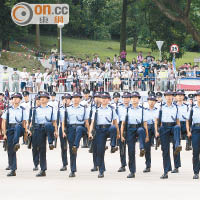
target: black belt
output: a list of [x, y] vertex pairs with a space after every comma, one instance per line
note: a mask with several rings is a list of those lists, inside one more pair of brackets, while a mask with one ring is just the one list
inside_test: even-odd
[[200, 123], [196, 123], [192, 125], [195, 127], [200, 127]]
[[35, 126], [39, 128], [45, 128], [45, 124], [36, 124]]
[[149, 127], [154, 126], [154, 124], [147, 124]]
[[110, 128], [111, 125], [105, 124], [107, 125], [98, 125], [95, 127], [100, 128]]
[[84, 124], [70, 124], [66, 126], [69, 127], [75, 128], [79, 126], [84, 126]]
[[10, 123], [9, 126], [10, 128], [14, 128], [18, 123]]
[[171, 127], [176, 125], [176, 122], [162, 122], [162, 126], [170, 126], [168, 127], [172, 126]]
[[137, 128], [141, 127], [141, 124], [130, 124], [129, 123], [128, 128]]
[[186, 121], [180, 121], [181, 124], [186, 124]]

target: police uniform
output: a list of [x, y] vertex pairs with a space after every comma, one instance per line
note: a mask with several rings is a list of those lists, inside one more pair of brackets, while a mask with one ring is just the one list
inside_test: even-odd
[[[83, 98], [80, 104], [84, 106], [90, 107], [89, 106], [91, 102], [91, 98], [90, 97], [87, 99]], [[84, 89], [83, 92], [83, 94], [90, 94], [90, 90], [88, 89]]]
[[[101, 106], [94, 111], [92, 115], [92, 120], [96, 121], [95, 122], [96, 137], [97, 149], [97, 164], [99, 168], [99, 173], [98, 177], [101, 178], [103, 178], [104, 177], [105, 165], [104, 159], [106, 143], [108, 137], [112, 138], [111, 139], [111, 153], [113, 153], [117, 150], [116, 146], [117, 128], [113, 125], [112, 124], [113, 120], [117, 120], [117, 115], [114, 108], [109, 105], [108, 105], [104, 108]], [[109, 93], [105, 92], [101, 95], [101, 98], [109, 98], [110, 100], [110, 96]]]
[[[59, 132], [60, 143], [61, 149], [61, 155], [63, 167], [59, 170], [62, 171], [66, 171], [67, 169], [66, 165], [67, 166], [68, 165], [67, 152], [67, 140], [66, 136], [65, 138], [63, 137], [62, 128], [61, 124], [60, 123]], [[62, 97], [63, 101], [65, 99], [70, 99], [72, 98], [70, 94], [66, 94]], [[60, 109], [60, 113], [64, 113], [65, 111], [65, 105], [63, 105], [65, 104], [61, 105], [59, 109]], [[60, 122], [62, 122], [61, 115], [60, 116]]]
[[[118, 141], [118, 142], [120, 150], [120, 158], [121, 166], [118, 171], [119, 172], [124, 172], [125, 170], [126, 165], [127, 167], [126, 156], [126, 142], [123, 143], [120, 138]], [[121, 125], [123, 118], [124, 113], [126, 113], [127, 107], [127, 106], [122, 103], [120, 104], [116, 107], [116, 112], [118, 116], [118, 119], [119, 129], [121, 129]], [[124, 92], [122, 96], [122, 98], [130, 98], [131, 96], [132, 95], [128, 92]]]
[[[48, 102], [48, 105], [53, 107], [56, 111], [58, 110], [58, 106], [59, 102], [56, 100], [52, 100]], [[56, 94], [57, 93], [53, 92], [52, 91], [51, 96], [56, 96]]]
[[[180, 119], [181, 129], [181, 138], [182, 140], [186, 140], [186, 151], [192, 150], [191, 149], [190, 145], [191, 147], [190, 141], [187, 136], [186, 123], [186, 121], [189, 117], [189, 113], [190, 109], [188, 104], [182, 102], [182, 104], [181, 105], [177, 103], [176, 104], [179, 110], [180, 116], [178, 117], [180, 117], [179, 121]], [[185, 96], [185, 94], [183, 90], [177, 90], [176, 93], [176, 95], [181, 95]]]
[[[47, 169], [46, 148], [46, 138], [48, 138], [48, 141], [50, 150], [52, 150], [54, 147], [53, 143], [55, 138], [54, 139], [54, 134], [55, 128], [52, 123], [52, 121], [56, 121], [57, 119], [57, 113], [54, 109], [54, 108], [48, 105], [47, 105], [44, 107], [41, 106], [37, 107], [35, 113], [35, 120], [34, 118], [35, 123], [34, 132], [32, 136], [32, 144], [33, 148], [37, 148], [39, 152], [39, 156], [40, 164], [41, 171], [35, 176], [39, 177], [42, 176], [46, 176], [45, 170], [46, 171]], [[40, 93], [39, 98], [44, 97], [49, 99], [49, 96], [47, 92], [42, 92], [44, 93]]]
[[[67, 138], [69, 144], [70, 154], [70, 164], [71, 172], [69, 176], [70, 177], [75, 177], [75, 172], [77, 171], [76, 164], [77, 150], [79, 147], [80, 141], [84, 133], [86, 134], [87, 131], [84, 125], [85, 124], [85, 120], [88, 120], [89, 118], [89, 113], [87, 108], [79, 104], [76, 108], [74, 105], [72, 105], [66, 108], [66, 114], [63, 113], [61, 118], [63, 123], [65, 123]], [[72, 98], [78, 97], [82, 98], [81, 94], [75, 92]]]
[[[146, 136], [144, 128], [141, 126], [143, 126], [143, 122], [146, 122], [147, 121], [147, 117], [145, 108], [142, 106], [138, 105], [137, 108], [134, 108], [132, 104], [131, 106], [127, 108], [126, 112], [123, 117], [122, 121], [126, 122], [127, 130], [126, 140], [127, 142], [128, 147], [129, 165], [130, 174], [126, 177], [129, 178], [134, 178], [135, 176], [136, 169], [135, 152], [135, 146], [137, 138], [138, 136], [140, 148], [140, 155], [141, 157], [144, 156], [145, 150], [145, 140]], [[136, 97], [140, 98], [140, 94], [137, 92], [133, 92], [131, 95], [131, 97]], [[127, 118], [127, 123], [126, 121]]]
[[[145, 161], [146, 167], [146, 169], [142, 172], [147, 173], [145, 172], [150, 172], [151, 164], [151, 149], [152, 139], [155, 135], [154, 123], [157, 116], [158, 110], [154, 105], [154, 108], [152, 109], [150, 109], [149, 104], [146, 108], [145, 106], [146, 110], [146, 114], [148, 117], [147, 123], [148, 129], [149, 138], [149, 142], [145, 143], [145, 157], [146, 163]], [[149, 102], [149, 100], [152, 101], [156, 101], [156, 97], [153, 95], [149, 95], [147, 99]]]
[[[173, 145], [173, 149], [174, 161], [175, 169], [177, 169], [181, 166], [180, 159], [180, 152], [182, 148], [180, 144], [180, 127], [181, 126], [177, 125], [177, 120], [179, 120], [179, 113], [178, 108], [172, 101], [172, 103], [169, 107], [166, 103], [162, 105], [162, 106], [161, 126], [159, 132], [161, 144], [161, 148], [163, 153], [163, 163], [164, 173], [161, 177], [161, 179], [165, 179], [168, 178], [168, 172], [172, 170], [171, 164], [170, 153], [170, 142], [172, 137]], [[173, 91], [167, 90], [164, 95], [174, 95]]]
[[[16, 174], [15, 172], [17, 168], [17, 164], [16, 153], [17, 151], [20, 147], [19, 142], [19, 138], [24, 135], [25, 130], [23, 126], [22, 127], [22, 122], [28, 120], [27, 112], [24, 110], [26, 109], [21, 106], [16, 107], [18, 108], [14, 108], [14, 106], [9, 106], [9, 108], [3, 113], [2, 118], [3, 119], [8, 120], [8, 124], [7, 122], [8, 127], [6, 127], [7, 142], [8, 148], [8, 157], [9, 169], [12, 171], [7, 175], [10, 176], [15, 176]], [[22, 99], [22, 95], [19, 93], [14, 93], [11, 98], [18, 98]]]
[[[193, 115], [191, 115], [192, 121], [192, 132], [191, 130], [192, 135], [192, 139], [193, 155], [193, 168], [194, 174], [193, 179], [199, 179], [200, 163], [200, 108], [198, 104], [197, 104], [195, 105], [194, 105], [192, 109], [193, 109]], [[200, 91], [198, 91], [197, 90], [196, 95], [200, 96]]]

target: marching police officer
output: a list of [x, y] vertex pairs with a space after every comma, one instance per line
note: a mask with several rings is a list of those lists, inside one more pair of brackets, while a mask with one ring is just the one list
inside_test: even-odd
[[145, 153], [145, 142], [149, 142], [148, 128], [147, 125], [147, 116], [144, 107], [139, 105], [140, 98], [141, 98], [140, 94], [136, 91], [133, 91], [131, 95], [131, 100], [132, 104], [131, 106], [127, 108], [126, 112], [123, 117], [122, 121], [121, 130], [121, 139], [123, 143], [125, 141], [124, 134], [124, 130], [127, 129], [127, 132], [126, 139], [128, 147], [129, 165], [130, 174], [126, 177], [129, 178], [135, 178], [136, 167], [135, 156], [135, 148], [136, 140], [137, 136], [139, 138], [140, 148], [140, 157], [143, 157]]
[[[60, 170], [61, 171], [66, 171], [67, 169], [68, 162], [67, 159], [67, 138], [65, 137], [63, 137], [62, 128], [62, 123], [59, 128], [59, 136], [60, 140], [61, 152], [61, 156], [63, 165]], [[60, 110], [62, 110], [59, 112], [64, 113], [65, 111], [65, 107], [66, 107], [70, 106], [71, 100], [72, 99], [71, 95], [67, 93], [68, 94], [66, 94], [62, 97], [63, 105], [60, 106]], [[61, 122], [61, 118], [60, 116], [60, 120]]]
[[89, 105], [91, 102], [90, 94], [90, 90], [88, 89], [84, 89], [83, 92], [83, 98], [81, 102], [81, 105], [85, 106], [89, 106]]
[[[173, 145], [173, 151], [175, 168], [179, 168], [181, 166], [180, 159], [180, 151], [182, 150], [182, 146], [180, 144], [180, 124], [178, 106], [176, 106], [173, 102], [174, 93], [170, 90], [167, 90], [164, 94], [166, 101], [166, 103], [161, 106], [162, 112], [162, 116], [157, 116], [155, 122], [155, 129], [156, 137], [160, 137], [163, 160], [164, 174], [159, 178], [163, 179], [167, 179], [168, 177], [168, 172], [172, 170], [171, 164], [170, 153], [170, 143], [171, 137], [172, 135]], [[161, 122], [161, 126], [159, 130], [158, 128], [158, 120], [162, 121]]]
[[[121, 125], [123, 118], [124, 113], [126, 113], [126, 109], [128, 108], [130, 104], [130, 100], [131, 96], [130, 92], [124, 92], [122, 96], [123, 102], [123, 103], [116, 107], [116, 112], [118, 116], [119, 128], [120, 129], [121, 129]], [[127, 164], [126, 161], [126, 141], [124, 142], [121, 141], [121, 137], [118, 141], [120, 150], [120, 158], [121, 166], [118, 171], [118, 172], [122, 172], [126, 171], [126, 168], [125, 168]], [[125, 132], [123, 135], [125, 136]]]
[[46, 176], [47, 165], [46, 152], [46, 138], [48, 138], [49, 148], [51, 150], [55, 149], [54, 148], [53, 142], [56, 136], [56, 139], [58, 135], [57, 128], [57, 122], [56, 124], [57, 117], [57, 113], [53, 107], [49, 105], [48, 104], [49, 98], [50, 98], [48, 93], [46, 92], [41, 92], [39, 96], [40, 102], [40, 106], [36, 108], [35, 113], [35, 119], [32, 119], [35, 121], [35, 125], [31, 124], [31, 126], [35, 126], [33, 128], [33, 136], [29, 130], [29, 135], [32, 135], [32, 145], [38, 149], [39, 155], [40, 165], [41, 171], [35, 176], [37, 177], [41, 177]]
[[151, 146], [152, 139], [154, 136], [155, 135], [154, 122], [157, 115], [157, 108], [155, 106], [157, 99], [156, 101], [156, 96], [152, 95], [149, 95], [147, 99], [148, 101], [148, 106], [146, 108], [146, 115], [148, 115], [148, 119], [147, 122], [148, 128], [149, 140], [146, 144], [145, 142], [145, 153], [146, 167], [143, 172], [145, 173], [150, 172], [151, 168]]
[[111, 106], [112, 106], [116, 109], [119, 105], [120, 104], [119, 99], [120, 101], [120, 96], [121, 96], [119, 92], [114, 92], [113, 95], [113, 102], [111, 102]]
[[89, 138], [92, 138], [92, 134], [93, 128], [96, 130], [96, 134], [97, 152], [97, 164], [99, 168], [99, 173], [98, 178], [103, 178], [104, 176], [105, 166], [104, 159], [106, 143], [108, 137], [112, 138], [111, 139], [111, 153], [113, 153], [118, 150], [117, 149], [116, 144], [116, 139], [119, 139], [119, 130], [117, 120], [117, 116], [115, 110], [112, 106], [109, 105], [110, 99], [111, 98], [109, 93], [108, 92], [104, 92], [101, 96], [101, 106], [94, 111], [92, 117], [92, 122], [91, 122], [89, 134], [88, 133]]
[[191, 137], [192, 137], [193, 156], [193, 168], [194, 174], [193, 179], [199, 179], [200, 161], [200, 91], [197, 91], [195, 95], [196, 96], [197, 104], [193, 105], [191, 109], [190, 117], [192, 122], [191, 133], [190, 131], [189, 118], [186, 122], [186, 124], [188, 135], [186, 136]]
[[[186, 122], [187, 119], [189, 115], [189, 105], [184, 103], [185, 93], [183, 90], [177, 90], [176, 93], [176, 99], [177, 103], [176, 103], [178, 107], [180, 115], [181, 132], [181, 138], [182, 140], [186, 140], [186, 151], [192, 150], [191, 149], [191, 140], [187, 137]], [[176, 169], [175, 170], [176, 172]]]
[[157, 101], [155, 106], [158, 110], [159, 109], [163, 100], [162, 96], [163, 98], [163, 96], [162, 92], [158, 92], [157, 91], [156, 96]]
[[[96, 133], [94, 129], [92, 133], [93, 137], [91, 141], [90, 139], [91, 144], [89, 152], [93, 154], [93, 169], [92, 167], [91, 172], [93, 172], [98, 171], [97, 162], [97, 146]], [[100, 107], [101, 103], [101, 94], [100, 92], [96, 92], [93, 96], [94, 102], [91, 104], [90, 108], [90, 112], [89, 117], [90, 124], [91, 126], [92, 114], [98, 107]]]
[[2, 124], [2, 131], [4, 135], [4, 140], [7, 140], [8, 150], [8, 158], [9, 168], [11, 171], [6, 175], [9, 176], [16, 176], [17, 163], [16, 154], [16, 153], [20, 147], [19, 142], [19, 138], [25, 134], [25, 141], [26, 139], [27, 127], [27, 123], [28, 117], [24, 107], [20, 106], [20, 103], [22, 99], [22, 95], [20, 93], [16, 93], [11, 96], [12, 101], [12, 105], [7, 108], [7, 109], [2, 116], [3, 121]]
[[80, 141], [84, 133], [85, 135], [89, 129], [89, 122], [88, 124], [89, 114], [88, 109], [84, 106], [80, 105], [81, 100], [82, 96], [80, 93], [76, 92], [72, 95], [73, 104], [65, 109], [65, 113], [62, 114], [62, 127], [63, 137], [67, 137], [69, 145], [70, 153], [70, 164], [71, 172], [69, 176], [70, 177], [75, 177], [75, 172], [77, 171], [76, 164], [77, 151], [79, 147]]
[[56, 99], [56, 92], [52, 92], [51, 95], [51, 99], [48, 103], [48, 105], [52, 106], [57, 112], [58, 109], [58, 103], [59, 103]]

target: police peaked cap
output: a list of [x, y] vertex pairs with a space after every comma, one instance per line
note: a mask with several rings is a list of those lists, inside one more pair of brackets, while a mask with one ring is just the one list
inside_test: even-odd
[[95, 94], [94, 92], [93, 98], [97, 97], [101, 98], [101, 93], [100, 92], [96, 92]]
[[136, 97], [141, 98], [140, 94], [138, 93], [140, 92], [135, 91], [131, 93], [131, 97]]
[[122, 98], [130, 98], [131, 97], [131, 93], [129, 92], [124, 92], [122, 96]]
[[22, 94], [20, 93], [14, 93], [13, 95], [12, 93], [11, 99], [15, 98], [19, 98], [22, 99]]
[[113, 94], [113, 98], [120, 98], [120, 93], [118, 92], [114, 92]]
[[74, 92], [72, 98], [78, 97], [82, 98], [82, 96], [80, 92]]
[[162, 92], [157, 92], [156, 95], [156, 97], [162, 97], [163, 96]]
[[62, 97], [65, 99], [72, 99], [72, 96], [68, 93], [67, 93]]
[[111, 97], [109, 93], [110, 92], [104, 92], [101, 94], [101, 98], [107, 99], [106, 98], [110, 99]]
[[56, 92], [53, 92], [49, 95], [53, 96], [56, 96]]
[[195, 96], [200, 96], [200, 90], [197, 90]]
[[49, 98], [49, 93], [47, 92], [42, 92], [39, 94], [39, 98], [44, 97], [48, 98], [49, 100], [50, 96]]
[[170, 90], [166, 90], [168, 91], [165, 91], [164, 96], [171, 95], [173, 96], [174, 94], [174, 92]]
[[185, 95], [185, 94], [184, 90], [177, 90], [175, 94], [178, 95]]
[[148, 96], [156, 96], [156, 93], [153, 91], [149, 91], [148, 94]]
[[24, 91], [22, 92], [23, 96], [29, 96], [30, 93], [28, 91]]
[[157, 101], [156, 96], [154, 95], [149, 95], [147, 99], [147, 100], [156, 101]]
[[90, 94], [90, 90], [88, 89], [84, 89], [83, 92], [83, 94]]

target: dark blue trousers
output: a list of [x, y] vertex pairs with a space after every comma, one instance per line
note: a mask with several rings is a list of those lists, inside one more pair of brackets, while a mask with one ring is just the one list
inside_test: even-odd
[[154, 136], [155, 135], [154, 124], [149, 124], [151, 125], [148, 125], [149, 141], [150, 142], [145, 143], [145, 157], [146, 163], [145, 161], [146, 167], [147, 168], [151, 168], [151, 149], [152, 139]]
[[[189, 143], [189, 140], [187, 136], [186, 124], [187, 123], [182, 121], [180, 122], [181, 124], [181, 138], [184, 140], [186, 140], [186, 143]], [[190, 141], [190, 143], [191, 143], [191, 142]]]
[[68, 139], [64, 138], [63, 139], [62, 128], [61, 126], [59, 129], [59, 134], [61, 149], [61, 155], [63, 166], [67, 166], [68, 165], [67, 152], [67, 140]]
[[115, 126], [112, 125], [108, 128], [98, 128], [98, 125], [96, 128], [96, 133], [97, 151], [97, 164], [99, 168], [100, 173], [103, 173], [105, 170], [105, 161], [104, 163], [105, 150], [107, 138], [111, 137], [111, 144], [110, 142], [111, 147], [115, 147], [116, 146], [116, 142], [117, 130]]
[[[36, 126], [34, 131], [33, 136], [32, 145], [34, 150], [38, 149], [37, 150], [37, 156], [35, 153], [33, 158], [34, 160], [34, 164], [38, 162], [40, 162], [40, 167], [42, 171], [48, 170], [47, 169], [46, 151], [46, 140], [48, 137], [48, 142], [49, 144], [53, 144], [54, 138], [54, 125], [53, 127], [52, 123], [46, 123], [44, 127]], [[39, 153], [39, 157], [38, 155]], [[35, 152], [36, 154], [36, 151]]]
[[141, 128], [128, 128], [127, 133], [127, 137], [126, 137], [128, 148], [129, 165], [129, 169], [131, 173], [135, 173], [136, 172], [136, 168], [135, 151], [135, 146], [137, 139], [137, 135], [139, 139], [140, 150], [145, 148], [145, 138], [146, 136], [144, 128], [140, 127]]
[[[164, 173], [167, 173], [172, 170], [171, 164], [170, 151], [170, 141], [172, 136], [173, 140], [172, 138], [173, 144], [173, 152], [180, 144], [180, 126], [177, 125], [175, 126], [170, 127], [166, 126], [161, 126], [160, 129], [160, 137], [161, 145], [163, 160]], [[181, 166], [180, 159], [180, 153], [176, 156], [174, 156], [174, 162], [175, 168], [179, 168]]]
[[95, 137], [93, 139], [93, 161], [94, 167], [97, 167], [97, 143], [96, 134]]
[[70, 155], [70, 164], [71, 172], [76, 172], [77, 170], [76, 163], [76, 159], [77, 155], [72, 152], [72, 147], [75, 146], [79, 149], [80, 141], [83, 135], [86, 131], [86, 128], [82, 126], [72, 127], [71, 128], [69, 124], [69, 127], [67, 129], [67, 137], [69, 145]]
[[39, 164], [40, 159], [38, 158], [40, 157], [39, 154], [39, 146], [37, 144], [37, 138], [39, 137], [38, 134], [40, 134], [39, 131], [35, 131], [33, 135], [32, 136], [32, 153], [34, 166], [37, 167]]
[[200, 127], [193, 127], [192, 130], [192, 139], [193, 155], [193, 168], [194, 174], [199, 174], [200, 168]]
[[[121, 167], [123, 167], [127, 166], [126, 159], [126, 140], [124, 145], [123, 142], [122, 144], [121, 137], [118, 141], [118, 143], [120, 151], [120, 157]], [[119, 129], [121, 129], [121, 122], [119, 125]]]
[[7, 136], [8, 152], [7, 150], [8, 156], [8, 163], [11, 170], [15, 171], [17, 169], [17, 165], [16, 152], [14, 150], [14, 146], [19, 143], [19, 139], [24, 133], [24, 129], [21, 124], [17, 124], [16, 126], [12, 128], [8, 128], [7, 131]]

